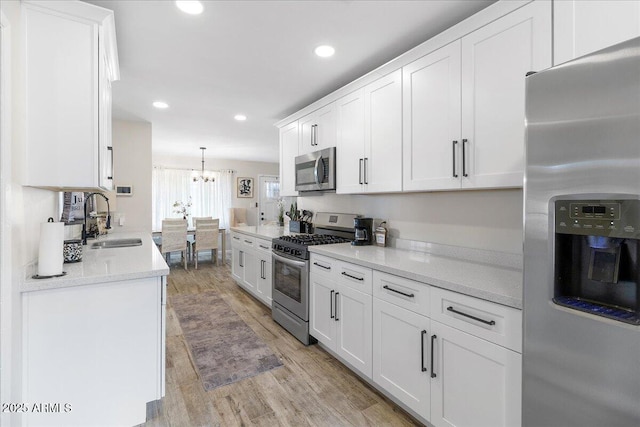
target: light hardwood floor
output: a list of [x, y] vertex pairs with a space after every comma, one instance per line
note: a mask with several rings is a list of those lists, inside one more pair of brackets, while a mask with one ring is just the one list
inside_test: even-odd
[[373, 389], [317, 345], [305, 347], [271, 319], [271, 311], [244, 291], [234, 282], [228, 265], [213, 266], [210, 258], [200, 258], [198, 271], [191, 264], [188, 271], [184, 271], [176, 258], [171, 263], [171, 270], [168, 280], [168, 295], [189, 294], [216, 290], [233, 309], [265, 342], [282, 361], [285, 366], [206, 392], [203, 388], [192, 360], [178, 320], [169, 302], [167, 310], [166, 394], [161, 404], [152, 411], [153, 418], [142, 426], [296, 426], [410, 426], [419, 425], [404, 412]]

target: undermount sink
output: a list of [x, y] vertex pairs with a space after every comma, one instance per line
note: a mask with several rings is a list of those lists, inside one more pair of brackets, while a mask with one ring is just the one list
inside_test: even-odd
[[126, 247], [139, 246], [143, 244], [140, 238], [129, 238], [127, 239], [115, 239], [102, 241], [93, 243], [91, 246], [92, 249], [98, 249], [115, 248]]

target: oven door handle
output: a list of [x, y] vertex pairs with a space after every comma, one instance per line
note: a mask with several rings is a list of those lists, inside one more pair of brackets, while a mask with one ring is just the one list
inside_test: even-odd
[[272, 255], [275, 259], [280, 261], [286, 264], [298, 267], [302, 267], [302, 268], [306, 267], [306, 261], [299, 261], [284, 257], [275, 253], [272, 253]]

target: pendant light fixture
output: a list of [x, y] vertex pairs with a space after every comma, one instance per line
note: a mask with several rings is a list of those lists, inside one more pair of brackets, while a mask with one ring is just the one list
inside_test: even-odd
[[206, 150], [206, 147], [199, 147], [202, 151], [201, 170], [201, 171], [200, 175], [194, 175], [193, 177], [193, 181], [195, 182], [199, 181], [208, 182], [213, 182], [216, 180], [212, 177], [208, 177], [210, 176], [205, 175], [204, 166], [205, 161], [204, 160], [204, 150]]

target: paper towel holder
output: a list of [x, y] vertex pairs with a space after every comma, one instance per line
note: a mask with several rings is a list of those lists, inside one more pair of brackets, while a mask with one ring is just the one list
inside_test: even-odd
[[[68, 273], [64, 271], [61, 272], [63, 273], [52, 275], [45, 275], [41, 276], [37, 274], [33, 275], [32, 278], [35, 279], [46, 279], [60, 277], [64, 276]], [[51, 217], [49, 217], [47, 221], [48, 223], [52, 223], [55, 222], [53, 218]]]

